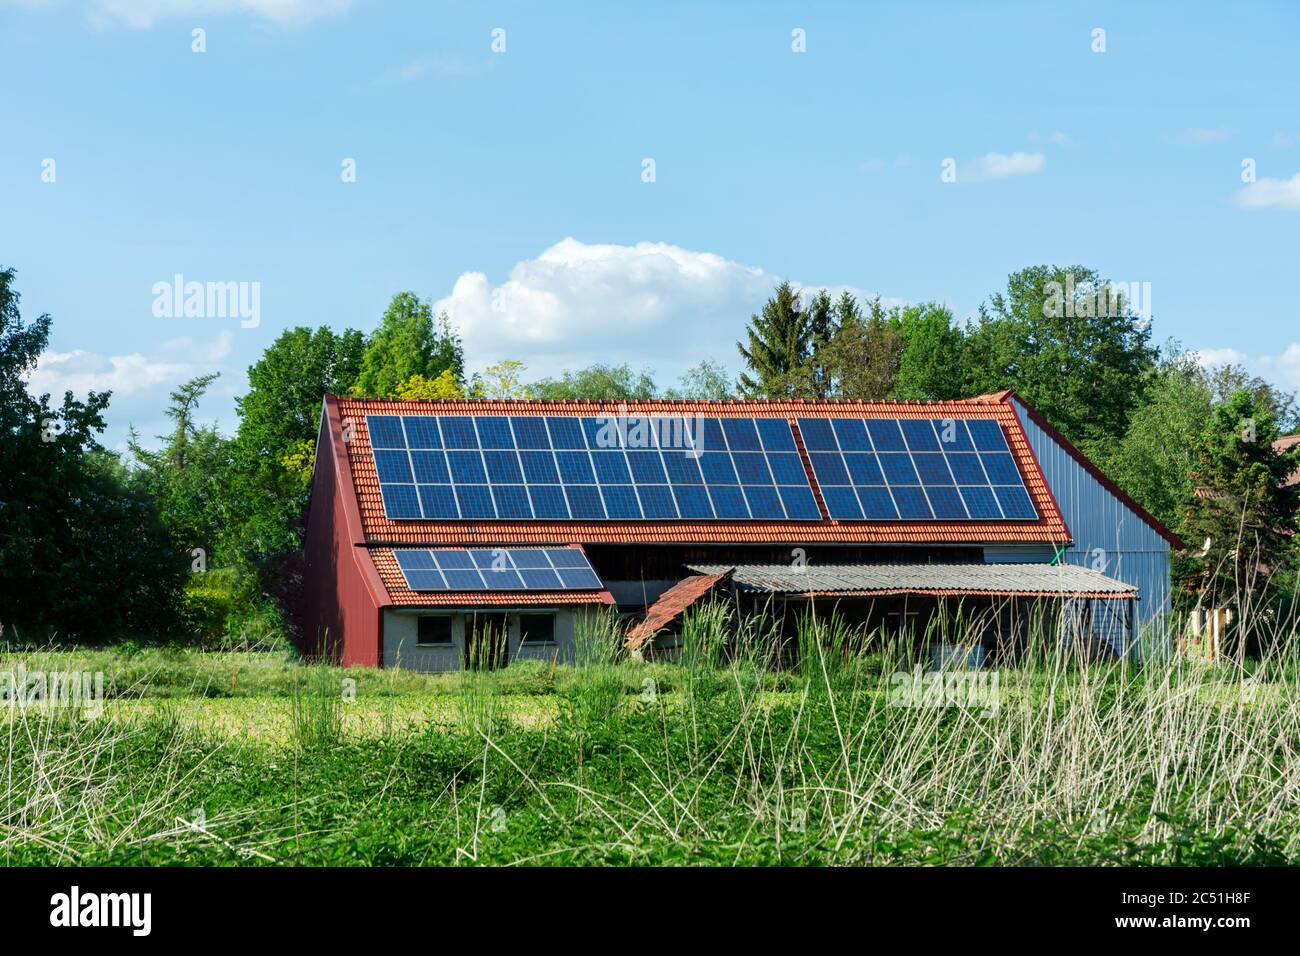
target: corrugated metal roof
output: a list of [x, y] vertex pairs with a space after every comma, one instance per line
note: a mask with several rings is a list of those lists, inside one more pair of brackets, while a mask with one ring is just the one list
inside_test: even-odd
[[398, 606], [456, 607], [510, 607], [576, 605], [611, 605], [615, 603], [608, 591], [458, 591], [414, 592], [409, 589], [391, 548], [368, 548], [370, 555], [387, 591], [391, 604]]
[[703, 575], [717, 575], [732, 569], [732, 579], [739, 590], [796, 594], [906, 594], [1039, 596], [1137, 599], [1139, 589], [1092, 570], [1071, 565], [958, 563], [954, 564], [883, 564], [807, 565], [801, 568], [788, 565], [691, 565], [690, 571]]
[[[349, 438], [347, 445], [354, 487], [368, 544], [453, 545], [600, 543], [779, 543], [806, 544], [829, 543], [897, 544], [1067, 542], [1071, 536], [1032, 452], [1017, 415], [1009, 404], [981, 399], [939, 402], [688, 401], [596, 402], [584, 401], [468, 400], [445, 401], [339, 398], [329, 396], [326, 401], [337, 401]], [[630, 521], [546, 521], [526, 520], [394, 521], [385, 517], [365, 416], [376, 414], [417, 415], [479, 414], [516, 415], [593, 415], [697, 414], [721, 417], [865, 417], [994, 419], [1002, 425], [1026, 487], [1041, 518], [1036, 521], [725, 521], [714, 520]]]

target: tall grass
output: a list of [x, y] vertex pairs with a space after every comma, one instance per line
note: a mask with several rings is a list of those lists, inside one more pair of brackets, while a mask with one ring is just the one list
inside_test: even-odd
[[338, 669], [322, 663], [313, 663], [303, 667], [297, 672], [290, 700], [292, 737], [301, 750], [332, 747], [340, 741], [343, 731], [343, 704], [344, 686]]

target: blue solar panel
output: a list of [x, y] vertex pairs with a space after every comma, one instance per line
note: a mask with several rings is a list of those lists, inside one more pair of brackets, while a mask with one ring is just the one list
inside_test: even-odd
[[601, 582], [582, 552], [572, 548], [496, 549], [396, 549], [393, 553], [411, 591], [596, 590], [602, 588]]
[[570, 514], [562, 486], [556, 484], [552, 485], [529, 485], [528, 490], [536, 519], [564, 520], [569, 518]]
[[417, 486], [419, 498], [423, 511], [423, 518], [434, 520], [453, 520], [459, 518], [459, 512], [453, 488], [450, 484], [422, 484]]
[[479, 447], [473, 419], [469, 417], [459, 416], [449, 416], [441, 419], [441, 427], [446, 448], [471, 449]]
[[1004, 516], [1008, 519], [1033, 519], [1038, 516], [1026, 490], [1022, 487], [1008, 486], [995, 486], [993, 490], [1003, 511]]
[[927, 419], [902, 419], [899, 423], [909, 450], [926, 452], [939, 450], [939, 445], [931, 421]]
[[409, 484], [413, 483], [408, 452], [404, 451], [378, 451], [374, 453], [377, 475], [381, 483], [402, 483]]
[[513, 449], [515, 444], [508, 417], [486, 416], [476, 419], [481, 447], [485, 449]]
[[1034, 520], [1039, 518], [999, 423], [990, 419], [807, 419], [798, 422], [830, 518], [840, 520]]
[[792, 433], [787, 421], [783, 419], [756, 419], [755, 422], [764, 450], [770, 452], [793, 452], [797, 450]]
[[821, 513], [811, 490], [810, 486], [782, 485], [777, 488], [780, 497], [785, 507], [787, 518], [794, 520], [821, 520]]
[[898, 512], [889, 489], [882, 486], [874, 487], [860, 487], [856, 488], [861, 504], [864, 517], [869, 520], [894, 520], [898, 518]]
[[450, 477], [445, 454], [440, 451], [410, 451], [410, 458], [417, 484], [450, 484]]
[[[366, 417], [386, 515], [399, 520], [822, 520], [788, 419], [718, 418], [711, 416], [659, 416], [623, 419], [568, 416], [372, 415]], [[834, 480], [847, 487], [883, 482], [865, 423], [858, 419], [804, 419], [803, 440]], [[840, 445], [850, 451], [853, 472], [846, 471]], [[897, 424], [893, 423], [895, 444], [905, 449]]]
[[408, 447], [412, 449], [438, 449], [443, 448], [437, 418], [430, 416], [409, 416], [404, 419], [404, 424]]
[[863, 452], [872, 450], [872, 446], [863, 421], [856, 419], [833, 419], [831, 422], [839, 443], [839, 448], [846, 452]]
[[406, 447], [406, 442], [402, 427], [401, 416], [368, 416], [368, 427], [372, 449], [400, 449]]
[[995, 421], [987, 419], [971, 419], [966, 422], [976, 449], [980, 451], [1004, 451], [1008, 449], [1007, 442], [1000, 425]]

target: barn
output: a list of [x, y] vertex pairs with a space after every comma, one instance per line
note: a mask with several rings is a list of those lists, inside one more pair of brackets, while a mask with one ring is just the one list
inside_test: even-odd
[[1170, 553], [1182, 543], [1124, 493], [1017, 394], [1009, 391], [954, 402], [730, 401], [548, 402], [522, 400], [406, 401], [325, 396], [315, 459], [304, 547], [306, 572], [298, 638], [307, 653], [323, 650], [345, 664], [439, 671], [532, 658], [569, 660], [584, 615], [616, 611], [627, 620], [627, 649], [638, 655], [668, 647], [685, 609], [709, 593], [724, 592], [745, 609], [787, 620], [811, 607], [834, 608], [856, 623], [913, 634], [940, 618], [974, 620], [990, 649], [1013, 646], [1036, 613], [1058, 633], [1120, 655], [1132, 653], [1146, 635], [1163, 647], [1170, 604]]

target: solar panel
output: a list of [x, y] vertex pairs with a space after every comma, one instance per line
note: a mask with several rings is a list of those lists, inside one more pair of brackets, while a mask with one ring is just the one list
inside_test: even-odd
[[[722, 418], [681, 416], [649, 416], [625, 419], [565, 416], [370, 415], [366, 417], [386, 516], [398, 520], [822, 520], [788, 419]], [[833, 448], [835, 433], [826, 425]]]
[[847, 419], [801, 418], [797, 423], [830, 517], [839, 520], [1036, 520], [1038, 516], [1000, 423], [990, 419]]
[[604, 587], [583, 553], [576, 548], [532, 549], [475, 549], [438, 548], [434, 549], [395, 549], [393, 553], [411, 591], [444, 591], [595, 590]]
[[[785, 418], [658, 416], [607, 418], [566, 416], [372, 415], [366, 419], [386, 516], [398, 520], [820, 520], [822, 516], [789, 423]], [[1038, 516], [1001, 425], [993, 419], [867, 418], [809, 418], [798, 419], [798, 430], [830, 517], [839, 520], [1036, 520]]]

